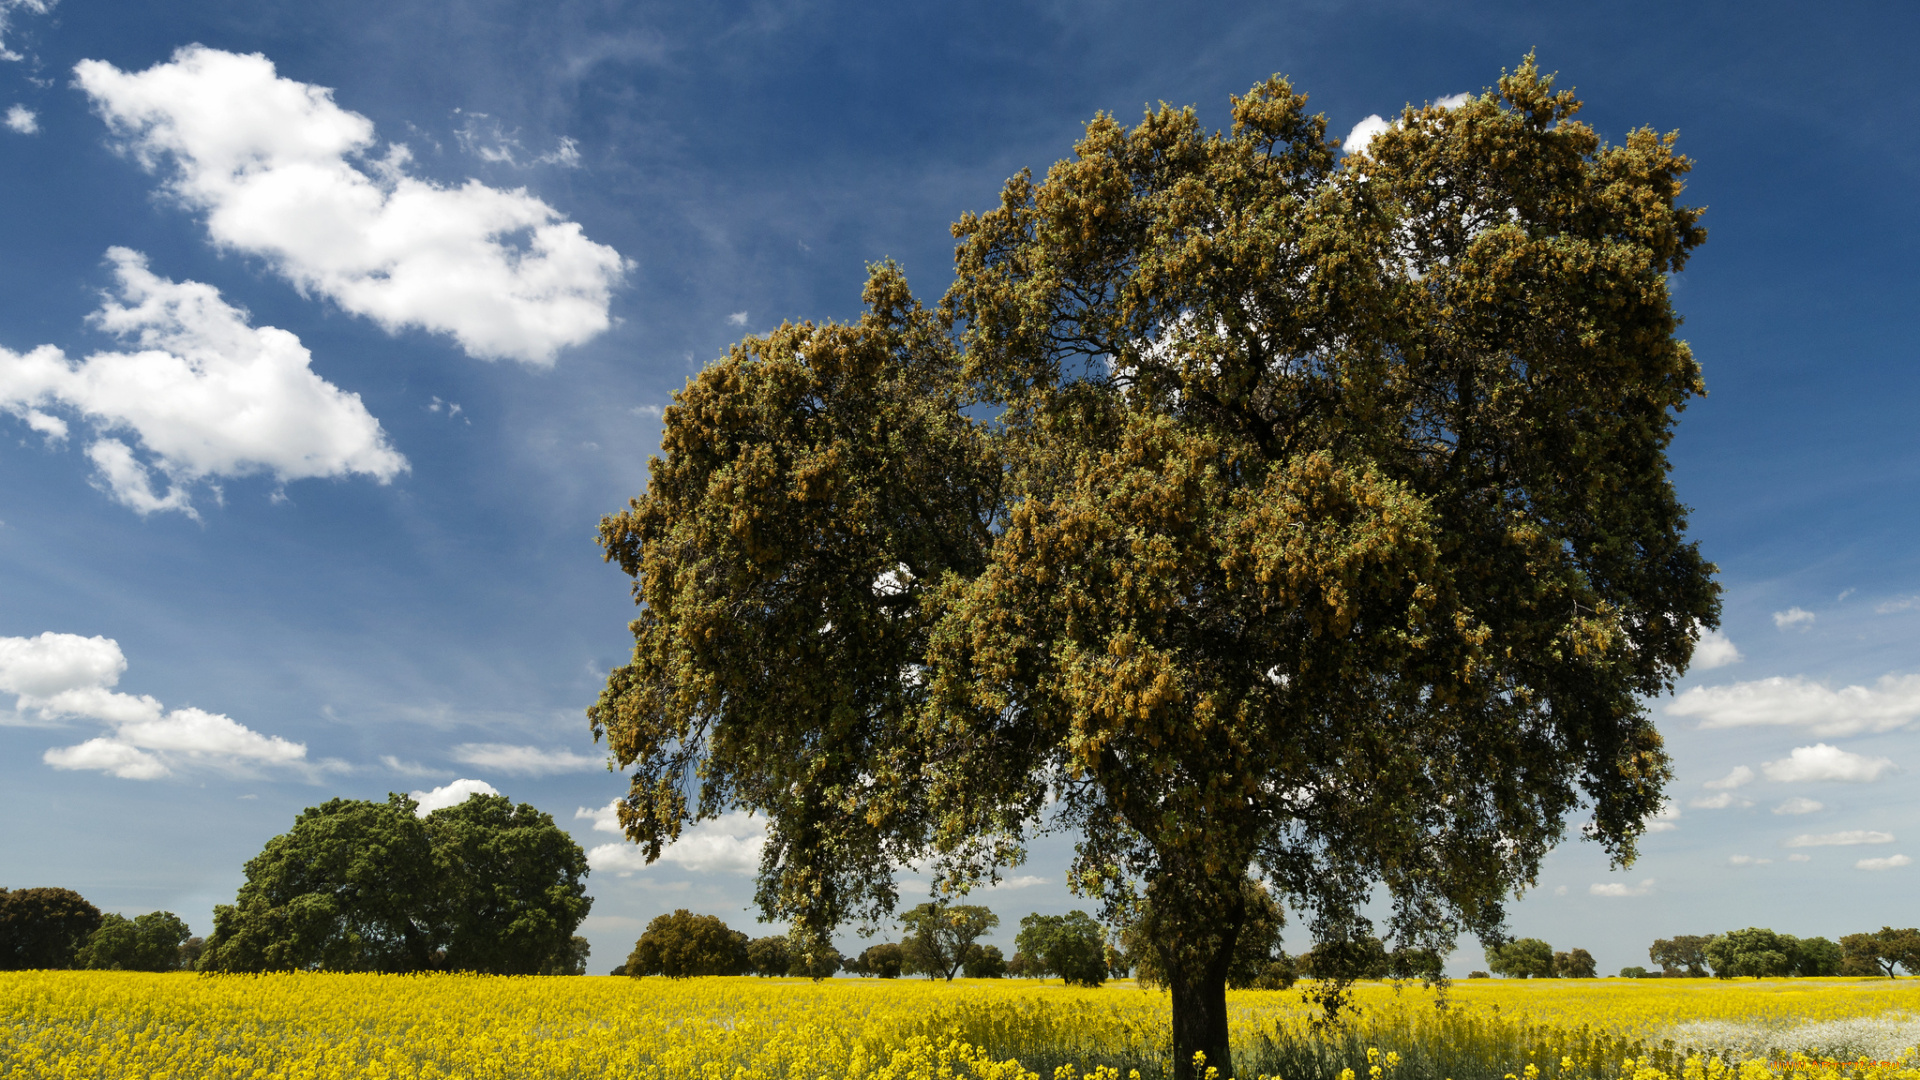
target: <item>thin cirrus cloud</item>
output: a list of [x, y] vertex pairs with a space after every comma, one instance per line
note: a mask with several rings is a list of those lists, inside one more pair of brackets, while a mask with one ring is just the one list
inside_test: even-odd
[[[766, 840], [764, 820], [742, 811], [731, 811], [714, 819], [702, 821], [684, 829], [678, 839], [664, 847], [659, 860], [696, 873], [725, 872], [749, 875], [757, 871]], [[597, 845], [586, 852], [590, 869], [615, 872], [623, 878], [648, 867], [644, 851], [632, 843], [619, 842]], [[617, 798], [602, 808], [577, 808], [575, 820], [592, 820], [592, 831], [623, 834], [617, 818]]]
[[[102, 487], [118, 501], [142, 514], [173, 510], [196, 517], [190, 493], [195, 484], [264, 473], [281, 482], [359, 474], [386, 484], [409, 466], [358, 397], [326, 381], [311, 369], [311, 355], [294, 334], [271, 326], [250, 327], [245, 312], [226, 303], [213, 286], [193, 281], [175, 282], [152, 273], [143, 254], [117, 246], [106, 253], [118, 283], [118, 298], [107, 297], [90, 321], [132, 346], [132, 351], [95, 353], [77, 364], [50, 345], [20, 355], [0, 347], [0, 409], [12, 413], [52, 443], [64, 439], [71, 429], [59, 411], [83, 418], [97, 431], [87, 451]], [[123, 435], [137, 442], [148, 458], [145, 462]]]
[[1803, 631], [1810, 629], [1816, 619], [1816, 614], [1794, 605], [1785, 611], [1773, 612], [1772, 619], [1777, 629], [1784, 631], [1791, 629]]
[[38, 14], [45, 15], [54, 5], [57, 0], [0, 0], [0, 61], [18, 61], [22, 59], [21, 54], [13, 51], [6, 46], [6, 36], [11, 27], [13, 17], [17, 13]]
[[1590, 885], [1589, 894], [1593, 896], [1623, 898], [1644, 896], [1650, 894], [1653, 890], [1655, 879], [1648, 877], [1635, 886], [1623, 882], [1597, 883]]
[[542, 776], [582, 771], [604, 766], [604, 759], [575, 753], [562, 749], [541, 749], [536, 747], [496, 743], [468, 743], [453, 747], [451, 757], [460, 763], [511, 775]]
[[1891, 833], [1874, 830], [1852, 830], [1826, 834], [1804, 834], [1793, 837], [1783, 842], [1784, 847], [1793, 848], [1831, 846], [1852, 846], [1891, 843], [1896, 839]]
[[410, 152], [398, 143], [376, 158], [373, 121], [336, 105], [330, 89], [280, 77], [268, 58], [191, 45], [143, 72], [129, 73], [97, 59], [75, 65], [76, 82], [134, 157], [151, 171], [170, 164], [165, 189], [183, 205], [204, 213], [210, 238], [223, 248], [259, 256], [302, 291], [321, 295], [393, 333], [412, 326], [452, 336], [470, 356], [549, 366], [561, 348], [585, 343], [610, 327], [609, 298], [629, 266], [613, 248], [589, 240], [580, 226], [523, 189], [500, 190], [473, 180], [447, 188], [409, 174]]
[[1850, 685], [1837, 690], [1802, 677], [1774, 677], [1722, 686], [1692, 688], [1678, 696], [1665, 710], [1670, 715], [1697, 719], [1702, 729], [1725, 729], [1741, 727], [1800, 727], [1822, 735], [1846, 735], [1889, 731], [1909, 725], [1920, 712], [1920, 676], [1888, 674], [1871, 686]]
[[1763, 764], [1762, 770], [1768, 779], [1777, 782], [1873, 782], [1896, 769], [1894, 762], [1886, 758], [1871, 758], [1822, 743], [1813, 746], [1794, 748], [1788, 757]]
[[1913, 861], [1909, 856], [1902, 854], [1897, 854], [1892, 856], [1877, 858], [1869, 858], [1858, 860], [1855, 865], [1856, 869], [1866, 871], [1882, 871], [1911, 865]]
[[251, 776], [263, 767], [288, 767], [312, 773], [305, 745], [256, 732], [226, 716], [191, 707], [167, 711], [153, 696], [136, 696], [114, 690], [128, 662], [114, 639], [47, 632], [34, 637], [0, 637], [0, 692], [15, 695], [15, 721], [57, 724], [72, 719], [90, 719], [110, 726], [110, 733], [69, 746], [48, 749], [42, 761], [56, 769], [98, 771], [125, 779], [150, 780], [202, 769]]
[[1771, 812], [1776, 815], [1793, 816], [1819, 812], [1825, 809], [1824, 803], [1804, 797], [1795, 797], [1773, 807]]

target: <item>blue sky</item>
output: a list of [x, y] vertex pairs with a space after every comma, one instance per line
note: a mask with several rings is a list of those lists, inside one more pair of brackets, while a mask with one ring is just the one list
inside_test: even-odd
[[[1098, 109], [1131, 121], [1151, 102], [1193, 103], [1211, 126], [1226, 122], [1227, 97], [1279, 71], [1344, 135], [1368, 117], [1490, 85], [1530, 49], [1588, 102], [1583, 118], [1615, 141], [1639, 125], [1680, 132], [1711, 238], [1673, 285], [1711, 395], [1686, 412], [1672, 451], [1675, 481], [1726, 588], [1725, 634], [1659, 714], [1678, 767], [1672, 809], [1634, 868], [1612, 873], [1591, 845], [1568, 843], [1511, 913], [1514, 931], [1593, 951], [1605, 971], [1640, 962], [1652, 937], [1760, 925], [1809, 936], [1912, 923], [1919, 853], [1920, 594], [1915, 273], [1920, 96], [1907, 76], [1920, 16], [1907, 4], [1027, 4], [195, 3], [0, 0], [0, 717], [0, 886], [69, 885], [112, 911], [175, 910], [203, 933], [254, 853], [308, 804], [477, 781], [548, 810], [594, 852], [593, 970], [619, 962], [648, 917], [681, 905], [718, 913], [749, 932], [751, 823], [706, 827], [663, 862], [645, 869], [593, 817], [619, 790], [581, 715], [628, 646], [626, 581], [597, 558], [594, 524], [641, 489], [669, 394], [734, 339], [791, 320], [853, 317], [866, 262], [891, 256], [929, 300], [950, 281], [952, 219], [992, 204], [1007, 175], [1057, 161]], [[1046, 840], [1012, 885], [989, 894], [1008, 945], [1021, 914], [1083, 906], [1061, 887], [1064, 841]], [[1451, 967], [1481, 966], [1469, 941]]]

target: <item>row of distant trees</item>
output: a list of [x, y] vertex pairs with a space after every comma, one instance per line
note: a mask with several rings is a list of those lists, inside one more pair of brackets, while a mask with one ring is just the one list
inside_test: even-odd
[[1626, 977], [1746, 977], [1895, 976], [1898, 970], [1920, 975], [1920, 928], [1891, 928], [1845, 935], [1837, 943], [1824, 937], [1799, 938], [1764, 928], [1752, 927], [1714, 935], [1682, 935], [1653, 942], [1648, 957], [1660, 970], [1632, 967], [1621, 970]]
[[103, 913], [76, 891], [56, 886], [14, 890], [0, 889], [0, 970], [55, 969], [73, 968], [159, 972], [194, 968], [200, 957], [203, 944], [182, 919], [170, 912], [158, 911], [130, 918], [114, 913]]
[[408, 972], [437, 970], [511, 974], [585, 974], [589, 943], [575, 932], [593, 902], [585, 895], [586, 859], [580, 846], [544, 812], [497, 795], [475, 795], [460, 804], [422, 815], [414, 799], [394, 793], [384, 802], [337, 799], [301, 812], [290, 831], [274, 838], [245, 867], [246, 878], [233, 904], [215, 907], [213, 932], [203, 942], [173, 913], [156, 912], [130, 919], [101, 911], [69, 889], [0, 890], [0, 967], [251, 972], [299, 970]]
[[1022, 919], [1015, 956], [1009, 961], [998, 947], [977, 940], [1000, 923], [999, 917], [984, 906], [929, 903], [917, 906], [900, 917], [905, 932], [901, 941], [875, 944], [849, 959], [832, 949], [806, 954], [781, 935], [751, 939], [716, 916], [680, 909], [651, 920], [626, 962], [612, 970], [614, 975], [683, 977], [721, 975], [800, 976], [822, 979], [842, 970], [863, 977], [892, 978], [914, 975], [941, 978], [1057, 977], [1078, 985], [1098, 986], [1110, 975], [1126, 974], [1124, 955], [1108, 944], [1101, 926], [1081, 910], [1058, 916], [1033, 913]]

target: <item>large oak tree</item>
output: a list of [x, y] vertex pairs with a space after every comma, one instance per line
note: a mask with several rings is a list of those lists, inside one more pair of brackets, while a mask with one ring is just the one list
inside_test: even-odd
[[1332, 946], [1371, 935], [1366, 904], [1384, 890], [1395, 954], [1439, 959], [1462, 931], [1502, 941], [1504, 899], [1527, 886], [1573, 816], [1621, 863], [1662, 801], [1669, 766], [1644, 700], [1669, 691], [1719, 607], [1711, 567], [1686, 538], [1665, 455], [1680, 410], [1703, 389], [1666, 285], [1705, 235], [1679, 197], [1689, 162], [1651, 130], [1606, 145], [1530, 59], [1491, 91], [1456, 108], [1410, 108], [1362, 152], [1341, 159], [1303, 97], [1277, 76], [1234, 101], [1231, 131], [1207, 133], [1191, 111], [1161, 107], [1131, 129], [1101, 115], [1043, 181], [1014, 177], [995, 210], [959, 221], [956, 281], [936, 311], [922, 310], [893, 266], [875, 269], [857, 325], [793, 326], [744, 342], [677, 395], [647, 493], [601, 524], [605, 553], [636, 579], [636, 650], [589, 713], [634, 781], [620, 820], [653, 856], [691, 820], [743, 806], [769, 817], [759, 903], [804, 945], [894, 904], [892, 867], [931, 856], [943, 887], [964, 890], [1016, 861], [1035, 828], [1072, 829], [1080, 838], [1070, 883], [1120, 920], [1145, 907], [1172, 997], [1176, 1073], [1188, 1076], [1194, 1051], [1230, 1073], [1224, 990], [1253, 872]]

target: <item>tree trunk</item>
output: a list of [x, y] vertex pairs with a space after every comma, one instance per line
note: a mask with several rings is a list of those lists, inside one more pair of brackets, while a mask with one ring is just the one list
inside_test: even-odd
[[[1230, 1080], [1234, 1075], [1229, 1045], [1229, 1025], [1225, 998], [1227, 973], [1232, 957], [1233, 936], [1228, 934], [1223, 945], [1200, 971], [1189, 973], [1174, 970], [1169, 972], [1174, 1056], [1174, 1080], [1204, 1080], [1204, 1068], [1217, 1069], [1219, 1080]], [[1194, 1068], [1195, 1052], [1205, 1053], [1205, 1066], [1197, 1073]]]

